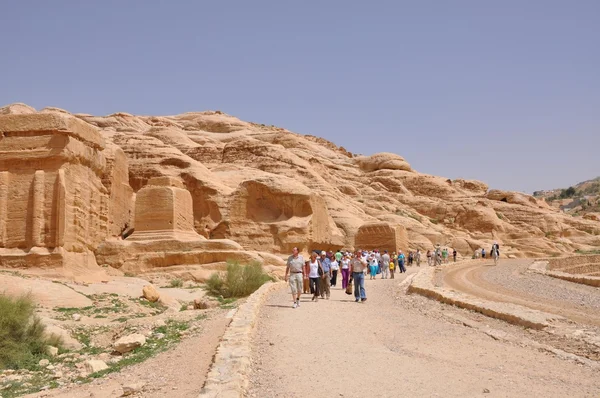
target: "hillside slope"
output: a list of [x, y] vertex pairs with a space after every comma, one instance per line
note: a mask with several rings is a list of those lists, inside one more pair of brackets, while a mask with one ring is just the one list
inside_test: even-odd
[[568, 214], [576, 216], [582, 216], [587, 219], [596, 220], [600, 220], [600, 176], [593, 179], [584, 181], [570, 187], [566, 188], [543, 191], [537, 191], [533, 193], [535, 197], [543, 199], [553, 207], [563, 211]]
[[[195, 230], [212, 238], [229, 238], [241, 244], [245, 249], [287, 254], [295, 244], [306, 250], [316, 246], [333, 248], [352, 247], [357, 229], [366, 222], [380, 221], [404, 225], [407, 229], [411, 249], [430, 249], [437, 243], [456, 248], [463, 256], [497, 241], [501, 244], [504, 254], [512, 254], [518, 257], [555, 255], [600, 246], [600, 222], [567, 215], [547, 204], [545, 200], [520, 193], [492, 190], [483, 182], [459, 179], [455, 180], [419, 173], [401, 156], [389, 153], [360, 156], [321, 138], [294, 133], [283, 128], [243, 121], [219, 111], [204, 111], [171, 116], [139, 116], [123, 113], [101, 116], [78, 114], [73, 115], [99, 128], [106, 139], [123, 149], [129, 161], [129, 183], [136, 193], [152, 177], [171, 176], [180, 178], [193, 196]], [[21, 104], [0, 108], [0, 113], [34, 113], [34, 109]], [[68, 112], [55, 108], [46, 108], [39, 112]]]

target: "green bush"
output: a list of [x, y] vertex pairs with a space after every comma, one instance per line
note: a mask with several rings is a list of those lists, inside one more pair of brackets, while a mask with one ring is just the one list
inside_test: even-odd
[[223, 273], [213, 274], [206, 282], [208, 294], [215, 296], [220, 296], [225, 298], [238, 297], [245, 297], [251, 294], [268, 281], [273, 279], [264, 272], [260, 263], [254, 262], [248, 265], [241, 265], [236, 261], [228, 261], [227, 266], [227, 270]]
[[34, 369], [39, 361], [45, 354], [48, 345], [62, 347], [62, 341], [56, 336], [48, 337], [44, 335], [45, 327], [34, 313], [35, 305], [30, 296], [14, 298], [0, 294], [0, 369]]
[[169, 287], [174, 288], [181, 288], [183, 285], [183, 281], [180, 279], [172, 279], [169, 284]]

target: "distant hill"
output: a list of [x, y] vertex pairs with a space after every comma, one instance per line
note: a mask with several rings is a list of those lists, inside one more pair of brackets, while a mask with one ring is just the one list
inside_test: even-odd
[[584, 216], [591, 213], [599, 213], [597, 216], [588, 218], [600, 218], [600, 176], [590, 180], [584, 181], [570, 187], [551, 190], [539, 191], [535, 191], [533, 194], [534, 197], [544, 199], [552, 206], [570, 214]]

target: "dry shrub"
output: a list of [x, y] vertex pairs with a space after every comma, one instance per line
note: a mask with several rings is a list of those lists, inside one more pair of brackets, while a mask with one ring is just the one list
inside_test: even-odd
[[62, 340], [56, 336], [47, 337], [44, 333], [45, 327], [35, 313], [35, 304], [29, 295], [15, 298], [0, 294], [0, 369], [35, 369], [40, 359], [46, 355], [47, 345], [62, 347]]
[[241, 297], [245, 297], [251, 294], [259, 288], [265, 283], [272, 280], [270, 276], [264, 272], [260, 263], [254, 262], [248, 265], [242, 265], [235, 261], [227, 261], [227, 268], [226, 272], [213, 274], [206, 282], [208, 293], [214, 296], [220, 296], [224, 298]]

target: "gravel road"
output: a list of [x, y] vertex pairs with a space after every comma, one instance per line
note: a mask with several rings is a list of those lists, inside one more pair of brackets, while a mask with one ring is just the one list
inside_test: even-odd
[[494, 266], [492, 262], [482, 260], [479, 264], [470, 262], [463, 265], [459, 264], [443, 271], [442, 279], [444, 284], [452, 289], [485, 299], [502, 302], [508, 302], [563, 316], [579, 323], [600, 326], [600, 289], [594, 287], [566, 281], [526, 271], [532, 260], [501, 260], [498, 266]]
[[[493, 339], [480, 331], [449, 320], [445, 313], [463, 311], [417, 296], [407, 296], [397, 291], [398, 280], [382, 280], [366, 281], [368, 302], [356, 303], [339, 288], [333, 289], [331, 300], [310, 301], [309, 295], [304, 295], [299, 309], [292, 309], [288, 289], [280, 289], [270, 294], [259, 316], [253, 349], [251, 384], [248, 397], [396, 397], [400, 396], [427, 397], [520, 397], [543, 396], [600, 397], [599, 371], [521, 345]], [[523, 333], [522, 328], [506, 326], [517, 333]], [[492, 326], [499, 321], [481, 317]], [[417, 271], [409, 268], [409, 273]]]

